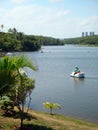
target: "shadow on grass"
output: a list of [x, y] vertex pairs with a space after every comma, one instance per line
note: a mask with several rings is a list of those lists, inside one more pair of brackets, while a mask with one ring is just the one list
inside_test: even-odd
[[0, 126], [0, 130], [3, 130], [3, 128], [4, 127]]
[[[10, 117], [16, 119], [20, 118], [20, 113], [15, 111], [11, 112], [13, 113], [9, 113], [5, 114], [4, 112], [3, 116], [5, 117], [9, 117], [10, 119]], [[24, 119], [27, 119], [29, 121], [33, 119], [37, 119], [37, 118], [28, 113], [24, 112], [26, 113], [23, 113]]]
[[[26, 124], [27, 125], [23, 125], [23, 130], [54, 130], [50, 127], [42, 126], [43, 125], [38, 125]], [[17, 129], [15, 130], [22, 130], [19, 128]]]

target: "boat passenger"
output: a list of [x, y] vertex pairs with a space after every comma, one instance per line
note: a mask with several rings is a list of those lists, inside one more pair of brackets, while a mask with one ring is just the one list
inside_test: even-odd
[[75, 67], [74, 74], [74, 75], [78, 73], [80, 73], [80, 71], [78, 67]]

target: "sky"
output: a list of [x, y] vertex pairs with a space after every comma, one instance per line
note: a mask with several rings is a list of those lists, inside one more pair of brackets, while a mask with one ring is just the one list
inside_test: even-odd
[[23, 32], [24, 34], [31, 35], [39, 35], [57, 38], [62, 38], [60, 39], [67, 38], [80, 37], [82, 34], [82, 32], [93, 32], [96, 34], [98, 34], [98, 0], [0, 0], [0, 25], [2, 25], [3, 23], [4, 28], [2, 29], [6, 32], [7, 32], [9, 28], [16, 28], [18, 32]]

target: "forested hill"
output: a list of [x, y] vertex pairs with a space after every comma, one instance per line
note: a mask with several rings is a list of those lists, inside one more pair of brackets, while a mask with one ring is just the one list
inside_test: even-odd
[[81, 37], [73, 38], [59, 39], [50, 37], [42, 36], [31, 35], [27, 35], [21, 32], [16, 32], [18, 31], [14, 28], [12, 29], [10, 29], [7, 33], [3, 32], [0, 32], [0, 51], [4, 52], [21, 51], [36, 51], [40, 49], [41, 49], [42, 44], [43, 45], [58, 45], [71, 44], [75, 44], [79, 45], [77, 44], [83, 45], [98, 46], [98, 35], [93, 36], [89, 36]]
[[41, 47], [41, 45], [63, 45], [63, 42], [59, 39], [54, 38], [50, 37], [40, 36], [30, 35], [26, 35], [21, 32], [18, 32], [14, 29], [8, 32], [9, 33], [0, 32], [0, 50], [7, 52], [10, 51], [36, 51], [40, 49]]
[[98, 46], [98, 35], [94, 35], [96, 36], [88, 36], [75, 38], [70, 38], [64, 39], [62, 40], [64, 44], [74, 44], [87, 45], [94, 46]]

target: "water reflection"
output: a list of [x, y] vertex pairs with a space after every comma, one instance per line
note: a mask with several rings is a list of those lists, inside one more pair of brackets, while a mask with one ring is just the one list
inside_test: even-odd
[[84, 84], [85, 78], [80, 78], [72, 77], [72, 80], [75, 86], [82, 86]]

